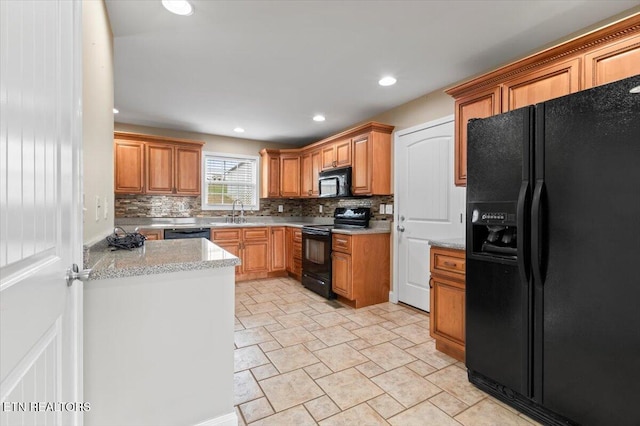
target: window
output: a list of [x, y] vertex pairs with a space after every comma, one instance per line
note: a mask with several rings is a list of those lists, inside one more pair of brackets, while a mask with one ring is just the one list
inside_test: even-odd
[[[259, 157], [234, 154], [224, 154], [208, 152], [203, 152], [203, 177], [202, 210], [231, 210], [234, 201], [239, 200], [243, 205], [245, 210], [259, 210], [257, 162]], [[240, 208], [239, 203], [236, 208]]]

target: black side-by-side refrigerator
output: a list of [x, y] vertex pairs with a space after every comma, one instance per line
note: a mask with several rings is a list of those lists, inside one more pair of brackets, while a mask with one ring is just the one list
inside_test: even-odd
[[485, 119], [471, 121], [468, 126], [467, 183], [466, 364], [470, 382], [545, 424], [619, 425], [640, 425], [640, 92], [640, 75]]

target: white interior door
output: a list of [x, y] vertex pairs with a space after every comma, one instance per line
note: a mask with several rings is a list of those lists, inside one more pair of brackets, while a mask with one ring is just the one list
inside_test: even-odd
[[81, 5], [79, 1], [51, 0], [47, 1], [0, 1], [0, 168], [2, 175], [0, 187], [0, 399], [0, 425], [81, 425], [82, 408], [64, 403], [82, 403], [81, 373], [82, 325], [81, 321], [82, 287], [78, 281], [68, 288], [64, 274], [73, 262], [82, 264], [82, 222], [80, 201], [81, 97]]
[[455, 238], [464, 236], [465, 189], [455, 187], [453, 177], [454, 133], [453, 116], [425, 124], [397, 133], [395, 141], [395, 200], [396, 204], [395, 261], [396, 280], [394, 287], [398, 292], [397, 297], [399, 301], [426, 311], [430, 311], [429, 284], [429, 239]]

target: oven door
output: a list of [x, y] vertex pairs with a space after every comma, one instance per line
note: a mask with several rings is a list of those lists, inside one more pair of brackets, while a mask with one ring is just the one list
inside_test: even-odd
[[313, 276], [329, 283], [331, 282], [331, 232], [310, 230], [302, 229], [302, 273]]

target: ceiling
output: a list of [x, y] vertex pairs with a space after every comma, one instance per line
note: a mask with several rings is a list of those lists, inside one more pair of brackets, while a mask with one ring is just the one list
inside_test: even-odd
[[[193, 0], [194, 14], [186, 17], [171, 14], [162, 7], [160, 0], [106, 0], [114, 38], [115, 105], [121, 112], [115, 117], [118, 122], [300, 145], [324, 138], [404, 103], [522, 56], [548, 43], [640, 4], [638, 0], [514, 1], [292, 1], [227, 1]], [[394, 86], [382, 87], [376, 82], [385, 75], [394, 75], [398, 81]], [[326, 121], [318, 123], [311, 120], [316, 113], [326, 115]], [[244, 134], [234, 133], [236, 127], [245, 128]]]

